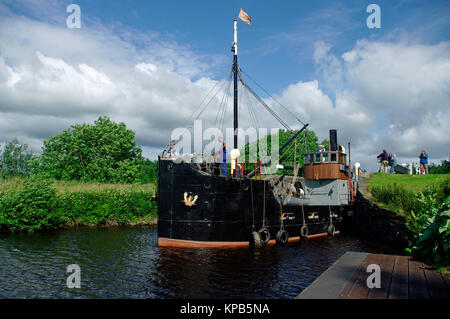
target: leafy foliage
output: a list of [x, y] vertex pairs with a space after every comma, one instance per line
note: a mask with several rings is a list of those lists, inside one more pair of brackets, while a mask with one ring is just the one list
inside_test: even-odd
[[421, 234], [416, 244], [412, 249], [412, 254], [418, 258], [423, 258], [433, 260], [436, 264], [444, 266], [450, 266], [450, 197], [448, 197], [444, 203], [437, 209], [432, 209], [435, 211], [431, 214], [435, 216], [427, 221], [425, 229]]
[[435, 165], [433, 162], [429, 167], [429, 173], [432, 174], [449, 174], [450, 172], [450, 161], [446, 160], [443, 160], [441, 164], [442, 165]]
[[15, 191], [3, 193], [0, 193], [0, 228], [5, 228], [14, 231], [21, 231], [25, 230], [32, 231], [50, 227], [59, 222], [58, 217], [52, 214], [55, 202], [55, 190], [51, 185], [51, 181], [47, 179], [36, 176], [32, 176], [25, 181], [23, 187]]
[[152, 161], [148, 159], [144, 159], [139, 162], [139, 164], [136, 179], [138, 181], [141, 183], [146, 184], [150, 183], [155, 184], [157, 183], [157, 170], [158, 162], [156, 161]]
[[135, 135], [133, 131], [127, 129], [124, 123], [116, 124], [107, 117], [99, 117], [93, 125], [87, 124], [75, 125], [59, 134], [44, 141], [43, 152], [39, 160], [39, 169], [53, 178], [65, 180], [75, 180], [120, 183], [129, 183], [135, 181], [139, 168], [139, 163], [142, 159], [141, 150], [135, 143]]
[[32, 152], [28, 150], [28, 144], [20, 144], [16, 137], [13, 140], [7, 143], [4, 148], [2, 153], [0, 153], [0, 176], [6, 177], [9, 176], [18, 176], [25, 175], [29, 174], [31, 169], [30, 164], [32, 157]]
[[153, 190], [139, 186], [128, 187], [128, 185], [113, 187], [97, 187], [83, 187], [77, 188], [65, 187], [73, 190], [57, 190], [53, 181], [40, 175], [34, 175], [25, 179], [14, 188], [0, 192], [0, 230], [7, 231], [32, 231], [58, 228], [68, 226], [81, 226], [105, 224], [112, 222], [118, 225], [126, 224], [148, 218], [155, 219], [157, 210], [156, 203], [151, 201]]
[[446, 266], [450, 265], [450, 231], [449, 227], [450, 223], [450, 178], [446, 178], [435, 184], [432, 184], [422, 191], [416, 192], [406, 190], [404, 186], [399, 184], [375, 186], [369, 187], [377, 202], [385, 204], [390, 208], [396, 211], [401, 211], [405, 214], [406, 225], [413, 235], [411, 248], [406, 250], [418, 258], [432, 259], [438, 265]]
[[[304, 155], [308, 152], [313, 152], [317, 150], [317, 145], [318, 139], [315, 133], [311, 130], [307, 130], [301, 133], [296, 139], [297, 146], [294, 147], [295, 143], [293, 140], [279, 155], [279, 164], [286, 166], [294, 166], [294, 156], [296, 152], [297, 162], [301, 167], [303, 165]], [[280, 129], [277, 134], [271, 135], [264, 137], [257, 141], [252, 143], [246, 143], [243, 154], [245, 154], [246, 163], [249, 159], [251, 150], [257, 150], [257, 162], [263, 162], [272, 154], [272, 140], [276, 140], [278, 137], [278, 145], [274, 148], [277, 150], [289, 140], [294, 133]], [[287, 174], [292, 173], [292, 171], [287, 171], [285, 172], [279, 172]], [[267, 158], [263, 158], [262, 154], [267, 156]]]

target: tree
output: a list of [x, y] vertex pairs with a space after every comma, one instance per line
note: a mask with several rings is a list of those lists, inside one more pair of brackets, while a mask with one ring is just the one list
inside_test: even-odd
[[28, 144], [20, 144], [16, 137], [14, 139], [6, 144], [3, 151], [0, 155], [0, 158], [2, 175], [25, 175], [29, 173], [31, 169], [29, 165], [33, 155], [31, 151], [28, 151]]
[[[294, 147], [296, 141], [292, 141], [279, 155], [279, 164], [286, 166], [294, 166], [294, 156], [296, 151], [297, 164], [302, 166], [304, 161], [304, 157], [307, 152], [312, 152], [317, 151], [318, 139], [313, 130], [307, 130], [301, 133], [296, 139], [297, 147]], [[261, 139], [255, 142], [246, 144], [245, 149], [245, 160], [249, 159], [249, 154], [251, 149], [256, 149], [258, 153], [257, 161], [265, 161], [260, 155], [262, 154], [270, 156], [272, 148], [272, 139], [278, 138], [278, 144], [276, 148], [277, 150], [292, 137], [294, 133], [280, 129], [276, 134], [261, 138]], [[282, 173], [291, 174], [293, 171], [283, 171]], [[255, 148], [255, 143], [257, 144]]]
[[429, 173], [432, 174], [449, 174], [450, 172], [450, 161], [446, 160], [441, 161], [441, 165], [435, 165], [433, 162], [429, 167]]
[[57, 179], [121, 183], [134, 182], [138, 171], [139, 163], [142, 159], [142, 149], [136, 145], [134, 132], [127, 129], [124, 123], [114, 123], [107, 117], [99, 117], [93, 125], [89, 124], [74, 125], [59, 134], [44, 141], [43, 152], [40, 158], [40, 168], [52, 177]]

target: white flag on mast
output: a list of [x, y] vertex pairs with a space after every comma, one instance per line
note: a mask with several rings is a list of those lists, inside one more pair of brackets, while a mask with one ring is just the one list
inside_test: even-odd
[[241, 20], [249, 25], [251, 25], [251, 17], [241, 8], [239, 15], [239, 17]]

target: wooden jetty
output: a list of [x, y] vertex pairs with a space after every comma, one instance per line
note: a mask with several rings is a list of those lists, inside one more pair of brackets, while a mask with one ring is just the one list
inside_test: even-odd
[[[295, 299], [450, 299], [450, 281], [448, 276], [444, 276], [429, 266], [420, 262], [412, 260], [411, 257], [391, 255], [363, 253], [357, 252], [348, 252], [340, 258], [299, 295]], [[368, 288], [367, 279], [373, 272], [368, 270], [368, 265], [378, 265], [380, 270], [380, 288]]]

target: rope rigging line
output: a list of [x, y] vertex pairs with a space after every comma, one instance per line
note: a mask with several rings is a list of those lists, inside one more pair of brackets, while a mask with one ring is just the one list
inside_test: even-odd
[[224, 91], [224, 94], [220, 103], [218, 111], [216, 115], [215, 126], [217, 126], [220, 122], [221, 124], [221, 128], [223, 132], [223, 124], [226, 112], [226, 110], [228, 102], [229, 95], [228, 94], [229, 89], [231, 85], [231, 81], [228, 81], [227, 85]]
[[[209, 91], [202, 100], [200, 104], [194, 110], [189, 118], [190, 123], [194, 118], [195, 113], [198, 111], [209, 95], [217, 86], [220, 82], [221, 81], [217, 81], [216, 83]], [[214, 97], [217, 93], [213, 95]], [[223, 83], [222, 84], [223, 86]]]
[[272, 114], [272, 116], [280, 122], [287, 130], [292, 132], [293, 131], [289, 126], [289, 125], [284, 122], [265, 102], [249, 87], [241, 77], [240, 80], [244, 87], [265, 107], [267, 111]]
[[[221, 87], [217, 91], [205, 105], [203, 108], [195, 118], [194, 121], [191, 120], [191, 122], [194, 122], [196, 120], [201, 116], [211, 102], [216, 96], [219, 91], [229, 83], [229, 81], [227, 82], [223, 82]], [[187, 128], [192, 128], [193, 126], [193, 124], [192, 124]]]
[[239, 70], [243, 73], [252, 81], [262, 90], [272, 99], [284, 109], [292, 116], [298, 121], [302, 124], [304, 125], [306, 124], [302, 121], [286, 107], [277, 100], [272, 96], [260, 85], [252, 78], [249, 74], [242, 70]]
[[254, 111], [252, 102], [249, 96], [249, 94], [247, 90], [243, 90], [244, 92], [245, 104], [247, 108], [253, 127], [259, 130], [259, 123], [257, 119], [255, 111]]

